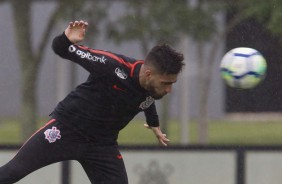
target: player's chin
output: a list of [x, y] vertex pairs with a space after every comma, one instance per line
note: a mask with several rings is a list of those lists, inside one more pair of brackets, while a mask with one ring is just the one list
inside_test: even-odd
[[163, 98], [166, 94], [153, 94], [155, 95], [151, 95], [155, 100], [159, 100]]

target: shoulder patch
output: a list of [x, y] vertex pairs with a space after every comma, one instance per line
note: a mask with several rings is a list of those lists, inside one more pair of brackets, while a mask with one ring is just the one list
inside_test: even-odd
[[154, 103], [154, 98], [153, 98], [150, 96], [146, 98], [146, 100], [141, 103], [139, 107], [143, 110], [148, 108], [148, 107]]

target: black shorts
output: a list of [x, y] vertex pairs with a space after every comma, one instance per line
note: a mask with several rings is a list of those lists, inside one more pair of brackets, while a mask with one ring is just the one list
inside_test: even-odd
[[104, 144], [88, 140], [87, 138], [54, 119], [52, 119], [43, 127], [36, 132], [20, 149], [14, 158], [5, 165], [0, 168], [0, 184], [10, 184], [18, 181], [30, 173], [38, 169], [53, 163], [68, 160], [77, 160], [83, 167], [91, 183], [98, 184], [127, 184], [128, 182], [127, 176], [123, 160], [116, 144]]

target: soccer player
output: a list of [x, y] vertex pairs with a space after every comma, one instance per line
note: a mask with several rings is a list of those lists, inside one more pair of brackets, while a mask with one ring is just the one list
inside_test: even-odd
[[119, 132], [122, 129], [133, 119], [135, 115], [142, 111], [145, 113], [146, 121], [145, 127], [151, 129], [156, 136], [161, 145], [167, 146], [169, 140], [161, 130], [159, 125], [159, 121], [155, 105], [155, 100], [160, 99], [172, 90], [172, 86], [177, 80], [178, 75], [181, 71], [184, 65], [183, 60], [183, 54], [176, 51], [166, 44], [158, 45], [152, 48], [144, 60], [138, 60], [118, 54], [107, 51], [91, 49], [78, 43], [84, 40], [86, 30], [88, 26], [88, 22], [82, 21], [70, 22], [64, 33], [54, 38], [52, 45], [54, 52], [63, 58], [69, 60], [78, 64], [89, 72], [89, 78], [66, 96], [56, 107], [51, 115], [50, 121], [27, 140], [13, 159], [0, 168], [0, 184], [8, 184], [16, 182], [32, 172], [40, 168], [56, 162], [67, 160], [77, 160], [83, 167], [91, 183], [98, 184], [127, 184], [128, 180], [123, 160], [118, 148], [117, 140]]

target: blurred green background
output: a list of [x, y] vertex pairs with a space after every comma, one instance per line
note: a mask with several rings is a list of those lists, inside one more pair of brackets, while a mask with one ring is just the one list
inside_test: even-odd
[[[276, 113], [279, 117], [282, 113], [282, 87], [281, 83], [282, 57], [282, 26], [282, 0], [180, 0], [176, 1], [162, 0], [80, 0], [52, 0], [48, 1], [38, 0], [19, 1], [15, 0], [0, 0], [0, 20], [6, 25], [1, 27], [0, 35], [2, 39], [0, 47], [1, 66], [0, 71], [0, 113], [0, 143], [5, 144], [11, 143], [16, 144], [24, 142], [32, 133], [46, 122], [46, 118], [39, 118], [49, 114], [57, 103], [75, 86], [86, 79], [88, 74], [72, 65], [68, 66], [59, 60], [51, 50], [50, 45], [53, 37], [63, 32], [69, 21], [84, 19], [88, 21], [90, 26], [87, 35], [87, 39], [83, 44], [99, 49], [112, 50], [137, 58], [143, 58], [150, 48], [157, 43], [166, 42], [183, 51], [185, 55], [187, 66], [176, 86], [176, 92], [159, 104], [159, 114], [163, 131], [167, 133], [173, 144], [281, 144], [281, 137], [282, 123], [279, 118], [244, 120], [233, 120], [225, 117], [233, 113], [245, 114], [247, 113], [262, 114]], [[250, 90], [238, 90], [226, 87], [221, 80], [219, 73], [219, 66], [220, 60], [224, 53], [232, 48], [240, 46], [252, 47], [259, 50], [267, 60], [268, 65], [267, 78], [257, 87]], [[152, 144], [156, 141], [151, 132], [143, 128], [142, 118], [133, 120], [120, 134], [119, 144]]]
[[[230, 121], [226, 120], [225, 121], [211, 121], [209, 125], [209, 145], [277, 145], [282, 144], [282, 123], [279, 121], [238, 121], [234, 120]], [[118, 141], [120, 145], [145, 145], [143, 144], [157, 145], [157, 140], [152, 132], [148, 129], [143, 127], [144, 121], [139, 120], [135, 120], [129, 124], [126, 128], [121, 131], [119, 137], [119, 141]], [[20, 124], [17, 119], [9, 118], [0, 121], [0, 144], [21, 144], [20, 135]], [[170, 145], [180, 145], [180, 129], [179, 122], [175, 121], [169, 121], [169, 128], [167, 132], [166, 131], [167, 135], [170, 140]], [[191, 144], [197, 144], [197, 127], [195, 122], [191, 122], [189, 125], [189, 132]], [[38, 123], [38, 128], [44, 124]], [[46, 119], [42, 119], [41, 123], [47, 120]]]

